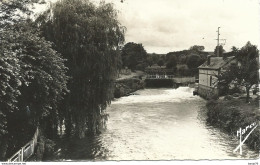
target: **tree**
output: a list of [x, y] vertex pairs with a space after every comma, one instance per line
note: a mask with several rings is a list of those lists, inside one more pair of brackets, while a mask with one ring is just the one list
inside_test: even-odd
[[191, 75], [193, 75], [197, 73], [198, 73], [198, 71], [197, 67], [201, 65], [203, 62], [203, 61], [199, 55], [191, 55], [187, 57], [187, 65], [191, 72]]
[[[30, 132], [30, 128], [35, 128], [35, 126], [39, 126], [44, 132], [44, 126], [46, 123], [55, 125], [57, 120], [53, 118], [52, 123], [45, 122], [46, 120], [58, 116], [56, 114], [58, 102], [61, 101], [67, 90], [66, 86], [67, 78], [65, 74], [66, 68], [64, 65], [64, 61], [57, 52], [52, 49], [51, 43], [40, 37], [38, 31], [33, 28], [31, 23], [23, 23], [14, 25], [12, 29], [4, 30], [0, 31], [2, 38], [0, 45], [1, 51], [1, 63], [2, 63], [0, 71], [3, 78], [0, 82], [1, 90], [1, 116], [6, 118], [1, 121], [4, 122], [4, 132], [1, 141], [5, 143], [0, 144], [1, 152], [1, 157], [4, 158], [8, 147], [8, 141], [15, 146], [19, 144], [19, 142], [14, 141], [18, 139], [12, 139], [16, 136], [16, 132], [25, 137], [29, 135], [31, 139], [32, 134], [27, 135], [26, 132]], [[28, 125], [25, 110], [27, 106], [30, 108], [30, 118], [33, 125]], [[13, 151], [13, 148], [9, 147], [8, 151]]]
[[249, 102], [249, 92], [252, 86], [256, 84], [258, 84], [259, 77], [258, 73], [259, 60], [258, 62], [259, 56], [259, 51], [255, 45], [253, 45], [249, 42], [247, 42], [246, 45], [241, 48], [238, 53], [238, 61], [241, 65], [239, 68], [237, 77], [238, 81], [238, 83], [246, 88], [247, 95], [246, 102]]
[[[28, 105], [30, 107], [31, 113], [36, 123], [46, 124], [46, 122], [55, 129], [46, 131], [56, 131], [58, 124], [58, 105], [64, 97], [67, 92], [67, 84], [68, 76], [66, 75], [67, 69], [64, 64], [65, 60], [61, 56], [59, 53], [52, 49], [52, 43], [47, 41], [43, 38], [40, 35], [36, 28], [29, 28], [34, 25], [27, 24], [20, 27], [18, 32], [20, 35], [16, 38], [25, 49], [21, 52], [23, 55], [18, 57], [21, 62], [23, 77], [30, 84], [23, 83], [20, 90], [21, 92], [21, 97], [18, 98], [18, 100], [20, 107], [24, 107]], [[44, 126], [41, 125], [42, 129], [45, 130]]]
[[198, 66], [202, 64], [202, 61], [199, 55], [190, 55], [189, 57], [188, 55], [187, 61], [187, 65], [189, 68], [190, 69], [194, 69], [198, 67]]
[[239, 51], [239, 48], [238, 48], [234, 46], [233, 45], [230, 52], [223, 53], [223, 57], [224, 59], [228, 57], [237, 56]]
[[[0, 59], [0, 105], [0, 154], [0, 160], [4, 160], [6, 153], [8, 145], [8, 135], [7, 120], [8, 114], [14, 112], [17, 108], [17, 97], [20, 93], [18, 89], [20, 85], [21, 82], [19, 77], [20, 73], [19, 72], [20, 68], [16, 54], [18, 52], [13, 52], [10, 47], [10, 43], [6, 39], [5, 41], [3, 31], [0, 31], [1, 41], [0, 46], [1, 50]], [[9, 36], [10, 32], [9, 34], [6, 36]]]
[[237, 88], [237, 77], [239, 69], [237, 65], [233, 65], [229, 66], [224, 72], [222, 72], [218, 75], [216, 75], [217, 79], [218, 79], [217, 84], [216, 84], [219, 90], [219, 94], [222, 95], [228, 94], [229, 92], [229, 88], [230, 90], [231, 85], [235, 85]]
[[258, 68], [259, 64], [258, 62], [259, 56], [259, 52], [256, 46], [251, 44], [249, 41], [245, 46], [238, 50], [237, 60], [240, 65], [232, 65], [225, 71], [221, 73], [218, 77], [218, 86], [224, 85], [229, 87], [232, 83], [236, 86], [241, 86], [246, 88], [247, 97], [246, 98], [246, 102], [249, 102], [250, 93], [249, 92], [252, 86], [256, 84], [258, 84], [259, 77], [258, 76]]
[[59, 1], [55, 4], [38, 19], [37, 21], [41, 28], [47, 40], [54, 42], [56, 50], [61, 53], [63, 57], [67, 59], [66, 65], [69, 69], [68, 75], [73, 78], [69, 81], [68, 85], [70, 93], [66, 98], [63, 105], [66, 110], [63, 115], [67, 132], [69, 135], [71, 130], [75, 128], [76, 136], [80, 138], [86, 137], [85, 136], [86, 131], [93, 134], [100, 132], [103, 121], [107, 116], [104, 111], [113, 98], [113, 89], [116, 76], [119, 59], [119, 49], [124, 41], [124, 29], [117, 20], [117, 12], [110, 3], [101, 2], [98, 7], [89, 1], [77, 0], [66, 0], [62, 1]]
[[232, 46], [231, 51], [237, 53], [239, 50], [240, 49], [234, 46]]
[[157, 54], [154, 53], [150, 56], [152, 56], [153, 63], [156, 64], [157, 64], [160, 59], [160, 56]]
[[179, 63], [182, 64], [186, 64], [187, 60], [187, 59], [186, 55], [181, 55], [179, 59]]
[[178, 70], [179, 75], [184, 76], [188, 76], [189, 75], [188, 70], [186, 67], [188, 66], [185, 67], [184, 65], [182, 66], [180, 66]]
[[164, 61], [163, 60], [159, 60], [157, 64], [157, 65], [161, 67], [162, 66], [164, 65]]
[[165, 61], [169, 61], [171, 58], [171, 57], [175, 56], [174, 57], [177, 61], [179, 57], [180, 56], [178, 52], [170, 52], [168, 53], [167, 53], [165, 57]]
[[[11, 154], [18, 149], [16, 146], [21, 146], [31, 138], [32, 134], [28, 134], [29, 130], [34, 131], [33, 128], [38, 125], [42, 126], [39, 121], [45, 121], [41, 119], [44, 116], [50, 116], [49, 114], [56, 110], [57, 102], [62, 99], [62, 97], [66, 90], [66, 82], [67, 76], [65, 75], [66, 69], [64, 66], [64, 61], [57, 52], [52, 49], [52, 44], [40, 37], [36, 27], [28, 22], [27, 16], [32, 13], [29, 9], [29, 6], [34, 3], [39, 2], [38, 0], [22, 0], [20, 1], [12, 0], [0, 2], [0, 34], [1, 38], [0, 47], [0, 108], [0, 160], [5, 160], [5, 158], [7, 151]], [[30, 106], [31, 114], [30, 119], [32, 122], [30, 129], [24, 112], [25, 106]], [[35, 88], [39, 90], [30, 91]], [[27, 97], [31, 97], [31, 99], [26, 100]], [[35, 100], [39, 100], [41, 102], [35, 102]], [[18, 135], [23, 138], [17, 138]], [[36, 105], [39, 109], [35, 109]], [[30, 93], [31, 95], [26, 95]]]
[[197, 45], [193, 45], [195, 46], [191, 46], [189, 49], [190, 53], [199, 53], [205, 49], [205, 47], [203, 46]]
[[166, 68], [167, 68], [171, 69], [176, 68], [177, 64], [177, 61], [176, 56], [171, 56], [166, 64]]
[[147, 54], [145, 50], [142, 45], [143, 44], [137, 44], [132, 42], [128, 42], [130, 43], [125, 44], [122, 50], [122, 55], [123, 66], [127, 66], [129, 68], [133, 70], [137, 68], [136, 67], [137, 65], [145, 62], [147, 57]]
[[150, 67], [154, 64], [154, 63], [153, 59], [151, 55], [150, 54], [147, 58], [147, 62]]
[[225, 52], [225, 51], [222, 45], [218, 46], [217, 45], [214, 51], [214, 53], [217, 57], [218, 48], [219, 50], [219, 57], [222, 57], [224, 52]]
[[45, 1], [43, 0], [4, 0], [0, 2], [0, 28], [5, 28], [10, 25], [12, 25], [19, 22], [25, 21], [30, 14], [32, 14], [32, 12], [30, 9], [31, 6], [36, 3], [45, 3]]

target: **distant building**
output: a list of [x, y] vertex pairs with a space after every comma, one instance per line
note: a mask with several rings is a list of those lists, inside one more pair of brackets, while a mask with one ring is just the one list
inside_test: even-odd
[[198, 67], [199, 71], [199, 77], [198, 94], [203, 97], [207, 98], [208, 96], [213, 94], [215, 95], [219, 95], [219, 90], [217, 87], [217, 79], [216, 75], [219, 75], [221, 72], [226, 70], [229, 66], [233, 64], [237, 65], [237, 61], [235, 57], [233, 56], [224, 58], [222, 57], [213, 57], [209, 55], [206, 62], [202, 64], [202, 65]]

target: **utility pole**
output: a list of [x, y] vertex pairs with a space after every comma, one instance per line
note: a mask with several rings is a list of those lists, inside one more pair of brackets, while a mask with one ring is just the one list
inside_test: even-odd
[[218, 32], [217, 37], [217, 57], [219, 57], [219, 38], [220, 34], [219, 31], [220, 27], [218, 27], [218, 29], [217, 34]]
[[[217, 40], [216, 38], [217, 42], [217, 57], [221, 56], [220, 55], [220, 48], [219, 50], [220, 46], [221, 45], [225, 45], [226, 41], [226, 39], [220, 39], [219, 35], [220, 37], [220, 28], [219, 26], [217, 32], [216, 30], [217, 34]], [[220, 43], [220, 42], [218, 41], [222, 40], [225, 42], [221, 44]]]

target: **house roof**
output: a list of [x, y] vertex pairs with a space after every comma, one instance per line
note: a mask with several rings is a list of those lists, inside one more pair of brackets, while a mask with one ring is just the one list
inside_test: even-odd
[[228, 57], [224, 59], [222, 58], [224, 57], [210, 57], [210, 65], [207, 65], [207, 61], [203, 63], [203, 64], [198, 67], [200, 69], [214, 69], [216, 70], [221, 68], [230, 62], [236, 57], [234, 56], [230, 56], [232, 57]]

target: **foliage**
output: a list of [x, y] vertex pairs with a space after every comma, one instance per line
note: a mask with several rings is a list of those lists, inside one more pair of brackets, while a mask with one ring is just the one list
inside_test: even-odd
[[[13, 25], [13, 29], [3, 30], [1, 32], [1, 44], [0, 42], [1, 54], [0, 62], [1, 64], [0, 71], [1, 81], [0, 79], [1, 92], [0, 96], [1, 116], [5, 117], [2, 121], [5, 129], [1, 129], [1, 133], [9, 137], [20, 127], [19, 119], [25, 119], [25, 116], [30, 115], [30, 118], [34, 125], [38, 125], [41, 121], [45, 122], [42, 117], [51, 117], [51, 114], [55, 114], [57, 109], [56, 108], [58, 103], [63, 97], [66, 91], [66, 86], [67, 76], [65, 75], [66, 69], [64, 65], [64, 61], [57, 52], [52, 49], [51, 43], [39, 37], [39, 33], [34, 29], [31, 23], [20, 23], [22, 24]], [[25, 109], [27, 105], [30, 110], [30, 114], [26, 114]], [[25, 125], [20, 128], [24, 129]], [[53, 119], [53, 123], [57, 122]]]
[[181, 76], [193, 76], [191, 71], [192, 70], [188, 69], [188, 67], [184, 65], [180, 65], [178, 69], [178, 72], [177, 73]]
[[187, 57], [187, 66], [191, 69], [197, 68], [197, 67], [203, 63], [200, 57], [201, 56], [195, 55], [191, 55]]
[[229, 90], [233, 84], [236, 86], [237, 86], [236, 80], [236, 76], [238, 73], [238, 66], [234, 65], [232, 65], [225, 70], [227, 71], [222, 72], [218, 75], [215, 76], [218, 78], [218, 81], [217, 85], [220, 90], [220, 95], [224, 95], [229, 93]]
[[237, 57], [239, 62], [241, 66], [239, 67], [237, 75], [237, 78], [239, 85], [246, 87], [247, 95], [246, 103], [247, 101], [248, 103], [249, 95], [249, 91], [253, 85], [258, 84], [259, 78], [258, 70], [259, 68], [259, 52], [256, 46], [251, 44], [250, 42], [247, 42], [247, 44], [239, 50], [238, 56]]
[[28, 141], [28, 136], [32, 137], [30, 133], [37, 126], [44, 116], [51, 116], [48, 114], [55, 112], [58, 101], [60, 101], [66, 90], [66, 86], [67, 76], [65, 75], [66, 69], [64, 65], [64, 61], [57, 52], [53, 50], [50, 42], [46, 42], [43, 38], [40, 37], [36, 27], [29, 21], [29, 15], [32, 13], [30, 9], [34, 3], [44, 2], [41, 0], [5, 0], [0, 2], [0, 34], [1, 38], [0, 47], [0, 129], [0, 160], [4, 160], [7, 154], [12, 154], [22, 144]]
[[253, 85], [258, 84], [259, 79], [258, 74], [258, 70], [259, 66], [258, 62], [259, 56], [259, 52], [256, 46], [251, 44], [249, 41], [247, 44], [238, 51], [237, 60], [239, 64], [240, 65], [232, 65], [224, 71], [218, 76], [217, 75], [218, 81], [218, 86], [230, 87], [230, 85], [241, 86], [245, 87], [247, 92], [247, 96], [246, 101], [247, 103], [249, 100], [249, 91]]
[[227, 52], [223, 53], [223, 57], [225, 58], [228, 57], [237, 56], [239, 51], [239, 48], [238, 48], [234, 46], [232, 47], [230, 52]]
[[61, 53], [63, 57], [67, 59], [66, 65], [69, 69], [68, 75], [72, 77], [68, 85], [70, 93], [66, 98], [62, 107], [67, 111], [61, 114], [61, 118], [65, 118], [65, 124], [67, 133], [70, 134], [70, 130], [74, 129], [74, 124], [75, 126], [76, 135], [80, 138], [85, 137], [86, 128], [91, 133], [95, 133], [99, 132], [102, 123], [102, 119], [105, 115], [103, 111], [113, 98], [113, 80], [115, 79], [118, 65], [120, 61], [119, 47], [124, 43], [124, 29], [117, 20], [117, 14], [112, 4], [101, 2], [99, 6], [95, 6], [92, 2], [81, 0], [65, 0], [63, 1], [59, 1], [55, 4], [38, 19], [37, 21], [43, 32], [43, 36], [45, 36], [47, 40], [54, 42], [56, 50]]
[[28, 15], [32, 14], [32, 11], [30, 10], [30, 6], [31, 8], [33, 4], [38, 3], [45, 3], [45, 1], [43, 0], [2, 0], [0, 3], [0, 28], [3, 28], [9, 26], [7, 25], [12, 25], [26, 20]]
[[239, 50], [240, 49], [234, 46], [232, 46], [231, 51], [234, 52], [238, 52]]
[[5, 38], [10, 36], [10, 33], [5, 33], [2, 31], [0, 31], [1, 41], [0, 45], [1, 50], [0, 59], [0, 90], [1, 88], [0, 95], [0, 108], [1, 106], [0, 113], [0, 139], [1, 139], [8, 133], [7, 130], [7, 121], [6, 116], [9, 112], [13, 112], [17, 107], [17, 96], [20, 95], [20, 91], [18, 89], [21, 84], [20, 77], [19, 79], [20, 73], [20, 69], [19, 60], [17, 56], [17, 54], [19, 50], [13, 51], [11, 46], [15, 46], [13, 42], [12, 44]]
[[160, 67], [164, 65], [164, 61], [162, 59], [158, 61], [157, 65], [160, 66]]
[[187, 56], [184, 55], [179, 58], [179, 63], [182, 64], [186, 64], [187, 62]]
[[204, 50], [206, 48], [204, 46], [196, 45], [192, 46], [189, 48], [190, 53], [198, 53]]
[[177, 60], [176, 56], [171, 56], [168, 60], [166, 64], [166, 68], [176, 68], [177, 64]]
[[132, 42], [128, 42], [130, 43], [125, 44], [122, 50], [122, 55], [121, 53], [123, 64], [123, 66], [125, 66], [129, 68], [130, 69], [135, 70], [137, 65], [146, 61], [147, 55], [146, 51], [145, 50], [142, 45], [143, 44], [137, 44]]
[[[259, 103], [257, 99], [252, 102], [249, 104], [245, 104], [242, 100], [238, 99], [233, 99], [229, 100], [223, 100], [219, 101], [213, 100], [208, 101], [206, 105], [207, 109], [207, 115], [208, 117], [207, 122], [208, 122], [213, 125], [225, 130], [226, 131], [230, 134], [236, 136], [237, 132], [241, 127], [242, 129], [246, 128], [246, 126], [250, 125], [255, 122], [259, 121], [260, 117], [260, 114], [258, 109], [259, 105]], [[257, 151], [259, 151], [260, 143], [260, 130], [256, 128], [256, 130], [252, 132], [252, 133], [246, 141], [245, 143], [251, 148]]]
[[152, 56], [153, 64], [157, 64], [160, 59], [160, 55], [153, 53], [155, 54], [150, 55]]
[[222, 45], [218, 46], [216, 46], [214, 50], [214, 53], [217, 57], [217, 52], [219, 48], [219, 57], [222, 57], [224, 52], [225, 52], [225, 51]]
[[174, 55], [174, 58], [176, 58], [176, 61], [179, 61], [179, 59], [182, 55], [183, 57], [182, 51], [180, 52], [170, 52], [166, 54], [165, 58], [166, 62], [165, 60], [166, 64]]
[[153, 57], [150, 55], [148, 55], [147, 60], [147, 62], [150, 67], [154, 64]]

